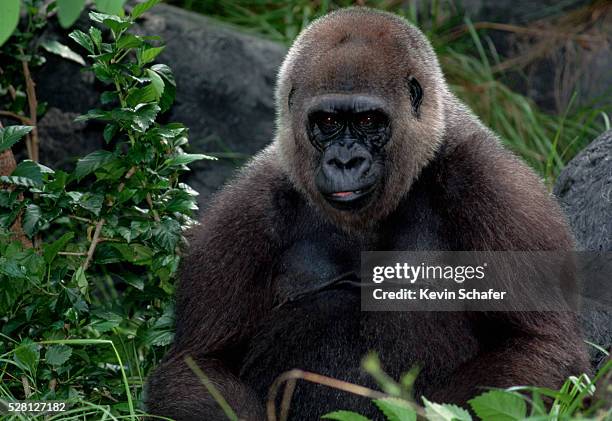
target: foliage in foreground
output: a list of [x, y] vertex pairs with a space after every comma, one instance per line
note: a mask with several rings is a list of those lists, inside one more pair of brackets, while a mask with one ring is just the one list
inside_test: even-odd
[[[90, 17], [95, 24], [88, 32], [74, 31], [70, 36], [86, 50], [93, 63], [89, 69], [107, 89], [101, 96], [102, 108], [91, 110], [78, 120], [100, 119], [106, 123], [103, 134], [107, 147], [79, 159], [73, 172], [55, 171], [31, 160], [21, 161], [11, 174], [0, 178], [0, 395], [3, 400], [25, 399], [41, 401], [58, 400], [74, 403], [77, 413], [104, 411], [108, 415], [135, 414], [134, 392], [139, 391], [147, 372], [158, 360], [173, 337], [173, 280], [179, 260], [179, 248], [183, 241], [183, 230], [193, 223], [191, 216], [196, 207], [195, 192], [179, 180], [179, 175], [188, 169], [186, 165], [205, 156], [184, 153], [183, 148], [187, 143], [187, 129], [178, 123], [162, 124], [156, 122], [158, 115], [169, 109], [174, 99], [175, 82], [170, 68], [163, 64], [151, 64], [164, 48], [157, 37], [138, 36], [128, 31], [138, 17], [159, 1], [151, 0], [136, 6], [127, 17], [91, 12]], [[0, 152], [7, 150], [33, 128], [25, 126], [10, 126], [0, 130]], [[105, 43], [104, 36], [109, 33], [113, 41]]]
[[[609, 377], [612, 372], [612, 360], [608, 359], [606, 363], [591, 380], [585, 373], [578, 377], [570, 377], [558, 391], [532, 386], [518, 386], [504, 390], [490, 389], [468, 401], [472, 414], [465, 409], [455, 405], [433, 403], [422, 396], [423, 408], [414, 400], [412, 389], [417, 372], [412, 371], [403, 376], [400, 382], [396, 383], [383, 372], [376, 356], [370, 355], [364, 359], [363, 368], [374, 377], [389, 397], [375, 399], [372, 401], [388, 421], [414, 421], [418, 419], [433, 421], [470, 421], [477, 419], [488, 421], [512, 421], [527, 420], [534, 421], [589, 420], [606, 421], [612, 419], [612, 405], [603, 398], [595, 398], [598, 386], [602, 389], [611, 388]], [[351, 411], [337, 411], [324, 415], [324, 419], [340, 421], [371, 421], [367, 418]]]

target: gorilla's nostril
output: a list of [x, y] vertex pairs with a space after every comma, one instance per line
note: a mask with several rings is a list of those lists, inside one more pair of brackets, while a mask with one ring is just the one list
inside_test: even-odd
[[365, 162], [365, 158], [361, 157], [355, 157], [357, 158], [353, 158], [350, 160], [345, 164], [345, 168], [349, 170], [356, 168], [359, 168]]
[[328, 166], [340, 169], [342, 169], [344, 168], [344, 164], [339, 160], [335, 158], [333, 158], [329, 160], [328, 159], [327, 164]]
[[326, 162], [327, 166], [337, 169], [342, 170], [352, 170], [359, 169], [363, 167], [367, 166], [366, 158], [362, 157], [355, 157], [348, 160], [344, 160], [336, 158], [332, 158]]

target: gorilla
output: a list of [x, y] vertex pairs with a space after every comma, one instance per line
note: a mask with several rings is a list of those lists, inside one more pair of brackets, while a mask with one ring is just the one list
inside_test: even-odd
[[[359, 366], [367, 351], [376, 351], [389, 375], [397, 378], [416, 364], [422, 368], [414, 392], [435, 401], [462, 404], [485, 388], [518, 385], [560, 386], [567, 376], [589, 370], [588, 360], [574, 315], [567, 312], [362, 312], [356, 283], [332, 281], [358, 278], [361, 250], [572, 250], [573, 241], [561, 211], [534, 172], [502, 146], [497, 136], [488, 129], [450, 92], [430, 43], [420, 31], [398, 16], [365, 8], [342, 9], [316, 20], [298, 36], [280, 69], [276, 91], [277, 127], [274, 141], [260, 153], [219, 193], [189, 236], [190, 246], [181, 266], [177, 295], [175, 344], [148, 381], [145, 400], [148, 412], [181, 420], [224, 420], [224, 413], [184, 361], [190, 355], [242, 419], [262, 421], [269, 387], [280, 373], [296, 367], [358, 384], [375, 386]], [[304, 382], [298, 382], [289, 411], [293, 420], [313, 420], [330, 411], [347, 408], [375, 418], [376, 410], [368, 399]]]

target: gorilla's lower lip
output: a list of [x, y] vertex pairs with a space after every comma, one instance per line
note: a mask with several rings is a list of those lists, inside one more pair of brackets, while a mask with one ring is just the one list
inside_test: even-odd
[[327, 199], [336, 202], [348, 203], [358, 199], [360, 199], [372, 192], [374, 186], [369, 186], [364, 188], [355, 190], [334, 192], [326, 195]]

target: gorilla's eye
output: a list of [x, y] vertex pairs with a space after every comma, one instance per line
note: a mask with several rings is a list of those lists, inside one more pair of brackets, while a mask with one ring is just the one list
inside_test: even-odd
[[382, 118], [378, 113], [372, 112], [366, 112], [358, 115], [356, 121], [359, 128], [366, 130], [374, 128], [379, 126], [382, 122]]
[[341, 126], [341, 122], [335, 114], [329, 113], [319, 113], [315, 118], [315, 123], [321, 131], [322, 133], [326, 134], [330, 134], [336, 132]]

